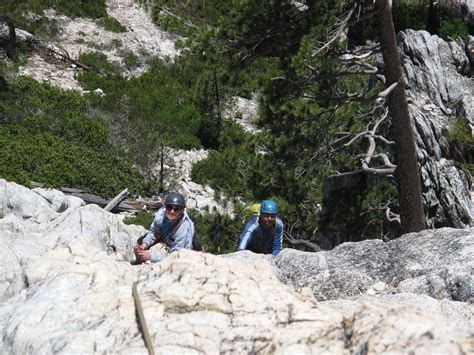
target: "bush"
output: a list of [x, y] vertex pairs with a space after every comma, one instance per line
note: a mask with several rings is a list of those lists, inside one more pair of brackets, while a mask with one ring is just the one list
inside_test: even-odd
[[0, 176], [5, 179], [27, 185], [32, 181], [37, 181], [52, 187], [67, 187], [78, 188], [105, 197], [112, 197], [128, 186], [130, 191], [141, 194], [147, 191], [144, 180], [138, 171], [120, 159], [109, 154], [99, 152], [85, 146], [72, 143], [50, 133], [31, 135], [28, 131], [15, 127], [0, 127], [0, 134]]
[[442, 22], [439, 31], [440, 36], [446, 38], [450, 37], [455, 40], [460, 38], [464, 41], [468, 39], [469, 33], [468, 26], [466, 22], [461, 19], [451, 18], [453, 19], [446, 20]]
[[138, 57], [131, 51], [122, 51], [121, 54], [123, 58], [123, 62], [126, 67], [130, 69], [132, 69], [136, 68], [140, 65], [140, 61]]
[[138, 225], [143, 226], [147, 231], [150, 227], [150, 226], [154, 219], [154, 214], [157, 212], [155, 211], [150, 210], [150, 211], [143, 212], [139, 212], [133, 216], [131, 217], [127, 217], [124, 219], [124, 223], [129, 225], [133, 224], [134, 225]]
[[118, 150], [108, 142], [108, 128], [104, 120], [91, 114], [90, 103], [87, 98], [73, 92], [66, 92], [38, 83], [31, 79], [24, 78], [10, 83], [0, 94], [0, 99], [4, 104], [1, 108], [4, 123], [0, 125], [0, 176], [8, 180], [26, 184], [33, 180], [55, 187], [75, 187], [107, 197], [113, 197], [127, 186], [131, 191], [143, 194], [149, 190], [141, 174], [126, 161], [118, 155]]
[[91, 53], [83, 53], [79, 56], [78, 61], [86, 65], [90, 68], [91, 72], [92, 73], [88, 73], [82, 74], [87, 77], [88, 75], [92, 76], [95, 74], [107, 76], [119, 75], [120, 71], [120, 67], [116, 64], [109, 61], [108, 60], [106, 55], [102, 53], [96, 52]]
[[472, 131], [468, 121], [462, 117], [457, 117], [450, 122], [448, 134], [448, 139], [452, 141], [458, 141], [464, 143], [470, 143], [474, 142], [474, 139], [472, 135]]
[[422, 2], [418, 4], [410, 4], [398, 3], [398, 5], [393, 8], [393, 19], [396, 32], [403, 30], [408, 28], [416, 30], [425, 30], [427, 22], [428, 14], [428, 6]]
[[118, 20], [114, 18], [109, 16], [105, 16], [98, 19], [98, 24], [105, 28], [107, 30], [113, 32], [119, 33], [123, 32], [127, 32], [127, 31], [126, 27], [121, 24]]
[[243, 229], [241, 221], [235, 218], [233, 219], [226, 215], [206, 213], [200, 213], [194, 210], [189, 210], [188, 212], [195, 225], [196, 235], [198, 241], [206, 251], [215, 254], [223, 254], [236, 251], [239, 236]]

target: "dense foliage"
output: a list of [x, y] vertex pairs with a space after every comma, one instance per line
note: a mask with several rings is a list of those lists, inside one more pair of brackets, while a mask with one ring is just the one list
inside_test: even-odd
[[[342, 132], [351, 136], [373, 123], [380, 111], [373, 101], [347, 103], [340, 100], [346, 92], [371, 96], [381, 87], [366, 75], [336, 76], [343, 68], [339, 57], [357, 34], [357, 41], [377, 40], [378, 30], [375, 21], [368, 21], [345, 40], [334, 42], [323, 51], [316, 51], [328, 39], [328, 31], [345, 5], [344, 1], [251, 1], [139, 0], [149, 7], [155, 22], [166, 30], [186, 36], [181, 45], [181, 55], [174, 60], [154, 60], [147, 63], [150, 69], [139, 77], [125, 78], [119, 65], [111, 62], [101, 52], [82, 54], [79, 60], [90, 68], [78, 78], [86, 90], [100, 89], [107, 94], [81, 96], [50, 88], [27, 79], [9, 82], [0, 70], [0, 149], [0, 176], [26, 184], [33, 179], [55, 186], [72, 186], [111, 196], [126, 186], [140, 192], [147, 192], [148, 183], [154, 183], [148, 170], [157, 164], [165, 147], [185, 149], [204, 148], [211, 150], [208, 159], [198, 162], [193, 169], [193, 180], [210, 185], [230, 201], [248, 204], [266, 198], [277, 199], [284, 222], [297, 235], [315, 242], [334, 237], [343, 240], [397, 236], [398, 230], [386, 220], [381, 206], [389, 206], [397, 212], [397, 194], [392, 181], [360, 181], [348, 191], [342, 190], [328, 198], [328, 186], [335, 183], [336, 175], [357, 169], [360, 155], [367, 147], [366, 142], [359, 140], [347, 146], [337, 139]], [[105, 1], [82, 1], [81, 6], [69, 1], [35, 0], [21, 1], [5, 0], [0, 5], [0, 12], [12, 16], [16, 25], [40, 36], [54, 36], [58, 30], [56, 23], [42, 16], [30, 16], [27, 11], [39, 13], [50, 7], [69, 16], [84, 16], [94, 19], [108, 30], [125, 31], [124, 27], [114, 19], [107, 16]], [[394, 9], [394, 19], [397, 30], [408, 28], [425, 29], [445, 37], [465, 38], [469, 29], [465, 23], [443, 10], [429, 6], [429, 1], [412, 2], [396, 1]], [[208, 213], [201, 215], [191, 211], [202, 243], [209, 252], [225, 252], [234, 250], [242, 226], [240, 219]], [[254, 134], [246, 133], [235, 121], [224, 118], [227, 103], [236, 95], [247, 98], [258, 97], [260, 105], [258, 125], [262, 132]], [[126, 69], [134, 69], [140, 64], [136, 55], [121, 48], [121, 44], [116, 42], [117, 52], [122, 54]], [[451, 135], [456, 142], [466, 130], [455, 122]], [[381, 134], [390, 137], [390, 125], [388, 121], [381, 126]], [[150, 215], [138, 216], [148, 229]], [[382, 151], [391, 157], [391, 148], [384, 147]], [[144, 177], [128, 161], [139, 167]]]
[[0, 92], [1, 101], [0, 112], [1, 121], [0, 130], [0, 177], [27, 185], [33, 180], [57, 187], [75, 187], [104, 196], [112, 197], [126, 187], [138, 193], [145, 193], [147, 189], [145, 182], [138, 171], [120, 157], [108, 140], [108, 126], [106, 121], [92, 113], [89, 99], [73, 92], [66, 92], [37, 83], [31, 79], [24, 78], [10, 83], [2, 88]]
[[82, 0], [78, 2], [66, 0], [2, 0], [0, 3], [0, 13], [8, 16], [13, 19], [15, 26], [34, 34], [39, 37], [51, 38], [58, 33], [59, 28], [55, 20], [52, 20], [42, 15], [44, 10], [53, 9], [62, 14], [72, 17], [87, 17], [93, 19], [98, 19], [98, 23], [110, 31], [118, 32], [122, 32], [126, 29], [115, 19], [108, 16], [106, 6], [105, 0]]
[[420, 1], [397, 1], [394, 6], [393, 13], [394, 24], [397, 32], [408, 28], [416, 30], [426, 30], [433, 34], [437, 34], [446, 39], [450, 38], [453, 39], [461, 38], [463, 40], [467, 40], [469, 32], [469, 26], [467, 22], [457, 17], [453, 11], [442, 7], [436, 2], [428, 0]]

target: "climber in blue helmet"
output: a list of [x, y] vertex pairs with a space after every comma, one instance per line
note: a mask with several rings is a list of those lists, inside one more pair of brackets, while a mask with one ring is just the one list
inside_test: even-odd
[[276, 202], [272, 200], [262, 200], [259, 214], [248, 221], [241, 235], [237, 250], [249, 250], [257, 253], [277, 255], [282, 250], [283, 230], [283, 223], [278, 214], [278, 206]]

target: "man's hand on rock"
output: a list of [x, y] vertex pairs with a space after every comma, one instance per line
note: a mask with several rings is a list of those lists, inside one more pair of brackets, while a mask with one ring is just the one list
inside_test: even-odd
[[148, 245], [147, 243], [143, 243], [140, 245], [136, 244], [134, 248], [134, 251], [137, 261], [144, 262], [145, 262], [151, 259], [151, 253], [146, 249], [148, 249]]

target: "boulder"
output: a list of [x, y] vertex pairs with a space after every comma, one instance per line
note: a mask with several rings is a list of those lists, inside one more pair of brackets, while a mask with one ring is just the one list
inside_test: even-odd
[[23, 271], [23, 265], [28, 260], [39, 258], [46, 252], [59, 245], [67, 245], [76, 239], [80, 239], [91, 244], [98, 249], [119, 255], [124, 260], [133, 261], [133, 246], [137, 238], [145, 232], [143, 227], [132, 225], [124, 225], [122, 216], [109, 213], [96, 205], [85, 205], [83, 201], [75, 197], [65, 195], [61, 192], [56, 190], [35, 189], [31, 190], [23, 186], [0, 179], [0, 218], [0, 242], [4, 247], [0, 249], [0, 267], [3, 271], [0, 275], [0, 301], [16, 294], [21, 290], [25, 283]]
[[329, 251], [322, 251], [317, 253], [303, 252], [291, 249], [284, 249], [274, 260], [281, 281], [300, 287], [310, 287], [316, 298], [321, 301], [358, 296], [377, 293], [381, 294], [410, 293], [428, 295], [436, 299], [444, 299], [474, 303], [474, 279], [472, 272], [474, 265], [474, 229], [462, 229], [443, 228], [435, 230], [428, 230], [418, 233], [407, 234], [397, 239], [386, 242], [379, 240], [370, 240], [354, 243], [344, 243]]

